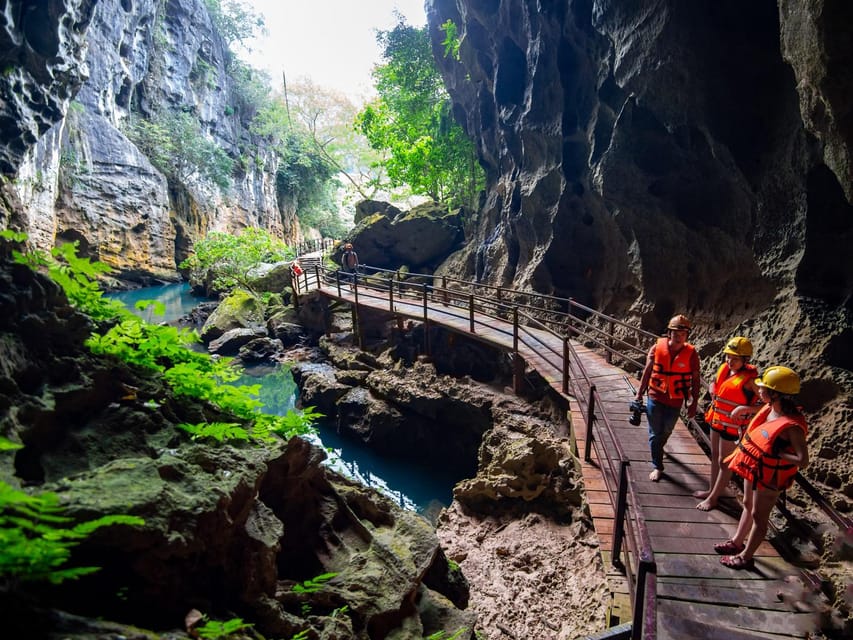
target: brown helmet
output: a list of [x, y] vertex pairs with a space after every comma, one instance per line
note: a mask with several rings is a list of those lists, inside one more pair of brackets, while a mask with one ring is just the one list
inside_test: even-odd
[[667, 330], [683, 330], [690, 331], [692, 327], [692, 324], [688, 318], [682, 314], [678, 314], [671, 318], [667, 326]]

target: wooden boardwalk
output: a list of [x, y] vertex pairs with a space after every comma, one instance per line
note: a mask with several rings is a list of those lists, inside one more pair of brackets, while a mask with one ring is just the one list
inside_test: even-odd
[[[571, 343], [578, 360], [571, 360], [569, 376], [575, 386], [581, 377], [581, 367], [597, 389], [615, 436], [629, 461], [637, 492], [637, 506], [647, 525], [656, 567], [656, 637], [663, 640], [705, 639], [736, 640], [743, 638], [804, 638], [818, 627], [813, 613], [799, 613], [780, 594], [791, 592], [794, 586], [785, 580], [798, 575], [799, 570], [782, 559], [766, 540], [757, 551], [754, 571], [738, 571], [722, 566], [712, 544], [728, 539], [735, 530], [739, 509], [733, 497], [722, 500], [719, 509], [707, 513], [696, 510], [692, 491], [707, 488], [710, 461], [680, 420], [667, 445], [664, 478], [657, 484], [648, 480], [649, 464], [647, 422], [644, 416], [640, 426], [630, 426], [628, 405], [634, 395], [625, 380], [625, 371], [612, 365], [597, 353], [577, 343]], [[426, 312], [428, 321], [511, 352], [515, 345], [527, 366], [535, 369], [561, 395], [564, 391], [562, 358], [564, 342], [548, 331], [527, 329], [516, 341], [511, 322], [430, 301]], [[619, 481], [603, 476], [601, 463], [593, 456], [593, 462], [581, 464], [589, 504], [613, 595], [612, 622], [631, 622], [631, 605], [626, 577], [610, 563], [615, 514], [605, 484]], [[363, 306], [422, 321], [425, 315], [424, 302], [414, 299], [399, 299], [386, 292], [374, 293], [360, 286], [358, 304]], [[574, 435], [582, 459], [585, 443], [585, 418], [579, 408], [583, 390], [573, 386], [574, 395], [568, 395]], [[355, 292], [326, 285], [318, 288], [324, 296], [354, 304]], [[595, 432], [608, 452], [607, 434], [600, 429]]]

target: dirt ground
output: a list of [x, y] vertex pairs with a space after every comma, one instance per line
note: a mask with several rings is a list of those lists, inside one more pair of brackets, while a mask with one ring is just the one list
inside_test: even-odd
[[455, 503], [438, 518], [437, 535], [448, 557], [459, 564], [470, 584], [471, 600], [469, 605], [478, 615], [477, 637], [486, 640], [527, 639], [550, 640], [572, 640], [582, 635], [604, 629], [606, 608], [609, 595], [599, 554], [597, 538], [586, 518], [567, 524], [558, 524], [539, 514], [528, 514], [521, 519], [509, 516], [480, 519], [463, 513], [459, 503]]

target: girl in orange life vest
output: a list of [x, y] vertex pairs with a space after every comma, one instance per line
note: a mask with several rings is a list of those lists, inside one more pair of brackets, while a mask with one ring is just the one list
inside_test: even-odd
[[682, 405], [689, 403], [687, 412], [688, 418], [693, 418], [697, 412], [700, 381], [698, 354], [692, 344], [687, 343], [687, 338], [692, 325], [686, 317], [679, 314], [670, 319], [667, 328], [669, 337], [662, 337], [650, 348], [636, 398], [640, 402], [647, 389], [649, 393], [646, 409], [649, 425], [649, 443], [653, 468], [648, 478], [654, 482], [659, 481], [663, 473], [663, 449], [677, 421]]
[[740, 437], [741, 428], [757, 409], [749, 410], [759, 402], [758, 389], [755, 383], [758, 373], [756, 367], [747, 362], [753, 353], [753, 346], [747, 338], [740, 336], [730, 338], [723, 351], [726, 360], [718, 369], [716, 380], [709, 386], [713, 401], [705, 416], [706, 422], [710, 425], [711, 453], [711, 472], [708, 491], [695, 491], [692, 496], [705, 499], [695, 507], [703, 511], [709, 511], [715, 507], [720, 496], [727, 486], [732, 472], [721, 462], [735, 449], [735, 443]]
[[746, 485], [744, 489], [744, 506], [734, 537], [713, 547], [717, 552], [724, 554], [720, 561], [723, 565], [736, 569], [752, 568], [754, 553], [765, 537], [771, 512], [781, 492], [791, 485], [798, 470], [806, 467], [809, 461], [806, 441], [807, 425], [793, 398], [800, 390], [800, 377], [788, 367], [774, 366], [768, 368], [757, 383], [761, 400], [766, 404], [751, 421], [733, 453], [723, 461], [732, 471], [744, 478]]

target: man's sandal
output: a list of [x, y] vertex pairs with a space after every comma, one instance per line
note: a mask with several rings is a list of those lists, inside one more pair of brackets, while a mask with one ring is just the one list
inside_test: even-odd
[[738, 544], [730, 539], [722, 543], [716, 543], [713, 547], [716, 553], [732, 556], [738, 554], [744, 550], [746, 544]]
[[749, 570], [754, 568], [754, 562], [752, 558], [746, 559], [739, 555], [725, 555], [720, 558], [720, 563], [727, 567], [738, 570]]

